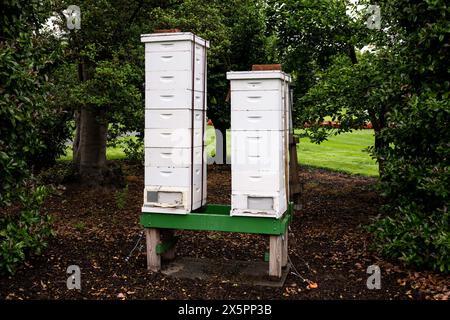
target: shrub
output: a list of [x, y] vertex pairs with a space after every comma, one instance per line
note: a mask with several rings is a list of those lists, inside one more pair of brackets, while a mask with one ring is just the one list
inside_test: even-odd
[[53, 233], [51, 226], [51, 216], [40, 214], [40, 207], [48, 190], [43, 187], [38, 187], [30, 193], [24, 192], [19, 196], [21, 200], [20, 207], [17, 212], [13, 212], [7, 215], [0, 217], [0, 272], [6, 272], [14, 274], [18, 267], [26, 258], [30, 254], [40, 254], [47, 245], [47, 240]]
[[388, 201], [388, 205], [384, 208], [388, 216], [377, 221], [371, 228], [376, 239], [375, 244], [386, 256], [403, 260], [407, 264], [422, 268], [428, 268], [445, 272], [450, 272], [450, 216], [448, 211], [450, 188], [450, 173], [448, 164], [450, 153], [450, 134], [447, 121], [450, 117], [450, 102], [446, 99], [436, 99], [433, 94], [424, 93], [420, 95], [412, 97], [406, 111], [391, 114], [392, 127], [381, 134], [384, 140], [390, 142], [389, 147], [384, 148], [379, 155], [385, 159], [385, 171], [381, 183], [381, 188]]
[[128, 185], [126, 185], [124, 189], [116, 191], [115, 195], [115, 199], [116, 205], [118, 209], [124, 209], [126, 205], [128, 194]]
[[127, 159], [133, 162], [136, 162], [143, 163], [144, 159], [144, 144], [143, 140], [139, 137], [135, 138], [134, 137], [130, 137], [130, 138], [123, 139], [120, 143], [121, 147], [122, 146]]

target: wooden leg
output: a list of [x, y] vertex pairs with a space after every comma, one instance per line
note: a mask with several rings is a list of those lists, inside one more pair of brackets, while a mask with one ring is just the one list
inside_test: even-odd
[[156, 246], [161, 242], [160, 237], [160, 230], [153, 228], [145, 228], [146, 240], [147, 262], [147, 269], [151, 271], [156, 272], [161, 269], [161, 256], [156, 253]]
[[269, 255], [269, 275], [272, 276], [280, 278], [282, 274], [282, 253], [283, 247], [282, 242], [282, 236], [280, 235], [278, 236], [270, 236]]
[[283, 236], [282, 245], [282, 267], [286, 267], [288, 263], [288, 230], [286, 230]]
[[[174, 237], [174, 230], [170, 229], [164, 229], [162, 230], [161, 231], [162, 241], [164, 242], [168, 241], [172, 241]], [[171, 248], [166, 252], [162, 254], [162, 259], [165, 260], [171, 260], [175, 259], [176, 253], [176, 247], [174, 246]]]

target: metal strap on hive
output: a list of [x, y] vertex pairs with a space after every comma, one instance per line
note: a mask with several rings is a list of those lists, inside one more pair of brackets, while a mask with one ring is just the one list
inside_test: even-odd
[[282, 88], [283, 90], [282, 97], [284, 97], [283, 109], [284, 117], [284, 143], [285, 147], [284, 154], [285, 166], [284, 170], [285, 182], [285, 195], [287, 206], [289, 206], [289, 150], [289, 135], [287, 113], [288, 105], [287, 101], [288, 97], [287, 92], [288, 83], [286, 79], [284, 76]]
[[207, 42], [205, 39], [204, 44], [204, 51], [205, 51], [204, 55], [203, 66], [204, 66], [203, 73], [203, 95], [202, 116], [202, 144], [201, 149], [202, 147], [201, 160], [201, 201], [201, 208], [203, 205], [203, 194], [204, 184], [203, 186], [204, 180], [204, 143], [203, 139], [205, 138], [205, 126], [206, 98], [206, 79], [207, 57]]
[[192, 44], [192, 74], [191, 109], [191, 184], [190, 197], [191, 201], [190, 202], [190, 207], [191, 205], [190, 211], [193, 211], [193, 204], [194, 182], [194, 116], [195, 110], [194, 112], [195, 104], [195, 35], [193, 35]]

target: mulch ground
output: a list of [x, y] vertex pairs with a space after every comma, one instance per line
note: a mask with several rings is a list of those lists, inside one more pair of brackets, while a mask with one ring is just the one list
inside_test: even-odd
[[[319, 284], [317, 289], [307, 289], [307, 283], [293, 273], [289, 275], [283, 288], [255, 287], [229, 281], [217, 275], [208, 280], [180, 280], [147, 271], [144, 248], [138, 247], [127, 262], [126, 259], [142, 231], [139, 220], [143, 189], [142, 167], [122, 164], [127, 176], [128, 188], [124, 209], [118, 209], [117, 191], [109, 189], [88, 190], [77, 185], [69, 184], [60, 189], [59, 193], [49, 197], [43, 209], [54, 217], [55, 238], [50, 241], [48, 248], [41, 256], [31, 257], [23, 267], [13, 276], [0, 276], [0, 299], [279, 299], [448, 299], [450, 292], [450, 278], [431, 272], [420, 272], [405, 268], [400, 263], [383, 260], [370, 250], [370, 237], [364, 227], [377, 215], [381, 200], [374, 187], [375, 179], [303, 167], [300, 174], [303, 185], [303, 209], [296, 212], [290, 228], [289, 249], [290, 259], [301, 276]], [[180, 238], [177, 248], [177, 255], [198, 258], [252, 260], [261, 260], [268, 249], [268, 239], [264, 236], [208, 232], [177, 231]], [[229, 166], [208, 166], [208, 203], [229, 203], [231, 188]], [[81, 290], [68, 290], [66, 286], [66, 270], [69, 265], [78, 265], [81, 269]], [[381, 290], [368, 290], [366, 284], [368, 266], [374, 264], [381, 268]]]

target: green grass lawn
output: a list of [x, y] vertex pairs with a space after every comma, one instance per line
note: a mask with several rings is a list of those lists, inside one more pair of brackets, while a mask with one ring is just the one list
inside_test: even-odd
[[[301, 138], [297, 154], [299, 162], [302, 164], [319, 167], [356, 174], [371, 176], [378, 176], [378, 167], [374, 159], [371, 158], [368, 152], [364, 151], [366, 147], [373, 145], [374, 141], [373, 130], [357, 130], [350, 133], [345, 133], [331, 137], [326, 141], [319, 145], [311, 142], [308, 138]], [[301, 132], [296, 129], [296, 133]]]
[[[125, 153], [124, 153], [122, 148], [120, 147], [108, 147], [107, 150], [107, 159], [110, 160], [117, 160], [124, 159], [125, 157]], [[72, 152], [72, 147], [68, 147], [66, 150], [66, 154], [62, 156], [57, 160], [59, 161], [71, 161], [73, 157]]]
[[[350, 133], [346, 133], [331, 137], [326, 141], [319, 145], [310, 142], [308, 138], [301, 138], [298, 150], [298, 157], [300, 164], [346, 172], [354, 174], [359, 174], [369, 176], [378, 176], [377, 164], [364, 149], [374, 144], [373, 130], [357, 130]], [[206, 149], [209, 155], [215, 155], [215, 137], [214, 128], [209, 126], [207, 129], [206, 141], [207, 145]], [[121, 147], [109, 147], [107, 150], [107, 157], [109, 160], [122, 159], [126, 157]], [[65, 156], [63, 156], [58, 160], [67, 161], [72, 159], [72, 149], [69, 147]], [[227, 151], [230, 155], [230, 146], [231, 142], [230, 131], [227, 131]], [[295, 131], [300, 134], [300, 129]]]

